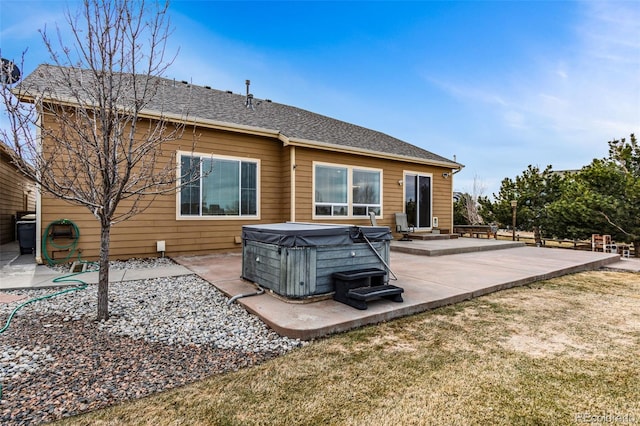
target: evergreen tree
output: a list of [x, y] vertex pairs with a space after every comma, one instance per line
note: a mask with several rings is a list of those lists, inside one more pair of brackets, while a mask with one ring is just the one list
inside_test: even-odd
[[512, 225], [512, 208], [511, 203], [514, 199], [517, 203], [516, 212], [516, 225], [518, 229], [535, 232], [536, 241], [540, 241], [540, 229], [552, 228], [553, 218], [548, 213], [547, 206], [560, 198], [563, 178], [562, 174], [554, 172], [549, 165], [542, 171], [536, 166], [529, 165], [527, 169], [514, 180], [507, 178], [503, 180], [498, 194], [494, 194], [495, 202], [485, 197], [479, 199], [482, 208], [481, 213], [485, 220], [498, 223], [502, 228]]
[[609, 141], [609, 158], [595, 159], [567, 181], [561, 198], [549, 206], [549, 211], [556, 220], [554, 232], [557, 236], [565, 238], [590, 238], [591, 234], [610, 234], [615, 241], [634, 244], [636, 256], [640, 250], [640, 149], [634, 134], [631, 134], [628, 142], [625, 138]]

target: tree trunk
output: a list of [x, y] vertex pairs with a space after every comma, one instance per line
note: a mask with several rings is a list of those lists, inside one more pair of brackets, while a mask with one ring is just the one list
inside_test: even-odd
[[635, 240], [637, 241], [633, 241], [634, 249], [634, 257], [640, 258], [640, 240]]
[[109, 270], [109, 257], [110, 233], [111, 223], [107, 220], [101, 220], [101, 243], [100, 248], [99, 271], [98, 296], [97, 311], [97, 320], [100, 321], [109, 319], [108, 300]]

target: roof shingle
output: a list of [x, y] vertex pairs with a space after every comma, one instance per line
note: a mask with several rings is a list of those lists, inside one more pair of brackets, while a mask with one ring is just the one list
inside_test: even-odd
[[[182, 116], [188, 111], [189, 120], [198, 123], [214, 122], [227, 123], [231, 127], [240, 126], [276, 132], [293, 142], [299, 141], [319, 147], [329, 145], [338, 149], [342, 148], [378, 154], [403, 157], [421, 162], [440, 164], [453, 168], [462, 168], [460, 164], [401, 140], [380, 132], [298, 108], [265, 100], [253, 99], [253, 108], [246, 107], [246, 96], [163, 78], [155, 78], [154, 84], [159, 89], [144, 109], [149, 113], [164, 114], [174, 116]], [[36, 93], [46, 92], [50, 97], [59, 99], [73, 97], [63, 84], [52, 82], [61, 81], [61, 74], [71, 69], [41, 64], [35, 71], [25, 78], [21, 84], [23, 90]], [[76, 70], [84, 75], [76, 80], [86, 84], [91, 80], [91, 74], [86, 70]]]

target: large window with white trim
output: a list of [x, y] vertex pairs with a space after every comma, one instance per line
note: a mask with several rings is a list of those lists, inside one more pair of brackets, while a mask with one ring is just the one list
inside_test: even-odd
[[368, 217], [370, 212], [374, 212], [378, 217], [381, 213], [381, 199], [382, 171], [375, 169], [367, 169], [338, 165], [318, 163], [314, 165], [314, 210], [315, 216], [338, 217], [350, 216], [357, 217]]
[[180, 217], [227, 217], [258, 216], [258, 181], [259, 165], [258, 161], [225, 157], [203, 156], [187, 154], [180, 154], [180, 172], [181, 180], [185, 183], [179, 193]]

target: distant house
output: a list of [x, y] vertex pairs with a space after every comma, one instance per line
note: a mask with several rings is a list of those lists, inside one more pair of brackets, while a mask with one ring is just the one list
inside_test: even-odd
[[580, 169], [567, 169], [565, 170], [551, 170], [551, 173], [555, 175], [559, 175], [561, 177], [565, 177], [569, 176], [574, 175], [580, 172]]
[[36, 193], [36, 187], [34, 182], [22, 174], [12, 161], [12, 150], [4, 144], [0, 142], [0, 244], [5, 244], [16, 240], [15, 229], [15, 223], [20, 212], [35, 211]]
[[[435, 220], [441, 229], [452, 228], [453, 208], [452, 203], [453, 171], [461, 169], [461, 164], [380, 132], [283, 104], [167, 79], [158, 79], [162, 88], [156, 106], [145, 113], [149, 117], [180, 117], [186, 108], [199, 133], [195, 154], [191, 152], [189, 139], [175, 141], [163, 146], [163, 152], [176, 154], [178, 172], [202, 160], [203, 167], [213, 170], [207, 176], [173, 194], [157, 198], [150, 209], [112, 228], [111, 253], [114, 258], [157, 255], [156, 241], [165, 241], [166, 255], [197, 254], [240, 249], [242, 225], [293, 221], [369, 225], [369, 212], [375, 212], [378, 224], [395, 228], [394, 212], [408, 212], [410, 222], [419, 230], [430, 231]], [[99, 224], [87, 210], [43, 195], [39, 229], [41, 234], [48, 223], [64, 218], [77, 224], [81, 233], [79, 245], [85, 258], [96, 257], [99, 252]], [[56, 67], [42, 65], [24, 80], [25, 84], [46, 85], [50, 74], [56, 72]], [[44, 126], [49, 125], [45, 114]]]

